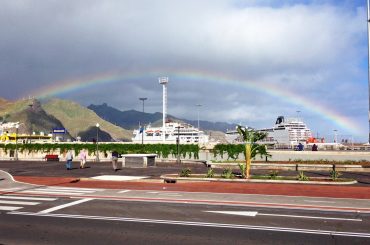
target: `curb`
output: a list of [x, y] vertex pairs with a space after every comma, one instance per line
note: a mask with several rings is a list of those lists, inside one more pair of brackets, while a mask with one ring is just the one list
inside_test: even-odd
[[232, 179], [210, 178], [197, 178], [177, 177], [177, 173], [176, 176], [167, 175], [163, 175], [159, 177], [164, 180], [165, 183], [176, 183], [177, 181], [182, 182], [215, 182], [248, 183], [276, 183], [297, 184], [328, 185], [350, 185], [358, 183], [356, 182], [358, 181], [354, 180], [343, 182], [338, 182], [316, 181], [310, 181], [288, 180], [273, 180], [269, 179], [265, 180], [259, 179]]

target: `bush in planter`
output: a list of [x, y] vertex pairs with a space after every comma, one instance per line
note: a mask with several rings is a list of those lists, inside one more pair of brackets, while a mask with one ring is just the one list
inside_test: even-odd
[[242, 164], [240, 163], [238, 164], [241, 174], [242, 178], [246, 178], [246, 166], [247, 168], [246, 164]]
[[333, 170], [330, 171], [330, 176], [333, 181], [336, 181], [342, 174], [340, 172]]
[[191, 173], [191, 170], [189, 168], [186, 168], [182, 169], [180, 173], [180, 177], [189, 177]]
[[303, 171], [300, 171], [297, 177], [298, 180], [301, 181], [308, 181], [309, 179], [309, 177], [305, 175]]
[[206, 175], [204, 176], [207, 178], [213, 178], [215, 174], [213, 169], [211, 168], [209, 168]]
[[224, 169], [221, 175], [222, 178], [229, 179], [233, 179], [235, 176], [230, 168], [226, 168], [228, 169]]
[[273, 179], [277, 179], [278, 173], [278, 171], [274, 170], [270, 172], [269, 177], [269, 178], [275, 180]]

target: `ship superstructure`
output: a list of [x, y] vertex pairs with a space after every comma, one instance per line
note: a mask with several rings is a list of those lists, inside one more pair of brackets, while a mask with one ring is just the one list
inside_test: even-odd
[[166, 122], [164, 127], [153, 127], [149, 124], [146, 128], [142, 127], [140, 129], [134, 130], [132, 139], [133, 143], [156, 144], [154, 143], [176, 144], [178, 138], [180, 144], [206, 144], [209, 140], [208, 136], [202, 131], [196, 128], [189, 124], [184, 123], [170, 122]]
[[[301, 118], [286, 118], [283, 116], [279, 116], [276, 121], [274, 126], [270, 128], [257, 129], [257, 131], [263, 132], [267, 133], [267, 137], [260, 143], [268, 144], [279, 145], [296, 145], [300, 143], [305, 143], [312, 137], [312, 133], [310, 129], [306, 125]], [[242, 141], [237, 131], [235, 130], [228, 130], [225, 135], [226, 139], [229, 143], [241, 143]]]

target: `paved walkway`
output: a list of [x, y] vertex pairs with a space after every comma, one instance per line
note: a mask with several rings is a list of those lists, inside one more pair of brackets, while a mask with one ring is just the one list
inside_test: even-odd
[[348, 186], [336, 186], [284, 184], [271, 184], [249, 183], [217, 183], [205, 182], [173, 183], [160, 183], [152, 181], [111, 181], [93, 180], [65, 177], [43, 177], [21, 176], [15, 176], [15, 180], [28, 183], [50, 186], [63, 186], [74, 187], [95, 188], [118, 189], [145, 190], [160, 190], [175, 191], [198, 192], [228, 193], [249, 194], [281, 195], [296, 196], [324, 197], [345, 198], [370, 199], [370, 187]]

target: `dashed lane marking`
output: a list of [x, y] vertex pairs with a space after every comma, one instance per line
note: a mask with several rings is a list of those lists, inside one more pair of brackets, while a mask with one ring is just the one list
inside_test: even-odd
[[4, 195], [6, 196], [0, 195], [0, 199], [5, 199], [22, 200], [26, 200], [43, 201], [53, 201], [57, 200], [57, 198], [35, 197], [27, 197], [11, 195]]
[[16, 201], [12, 201], [0, 200], [0, 204], [4, 204], [17, 205], [37, 205], [41, 203], [38, 202], [30, 202]]
[[22, 208], [24, 207], [19, 207], [5, 206], [0, 206], [0, 210], [7, 211], [12, 211], [17, 210]]
[[121, 191], [117, 192], [119, 193], [126, 193], [131, 191], [129, 190], [123, 190]]

